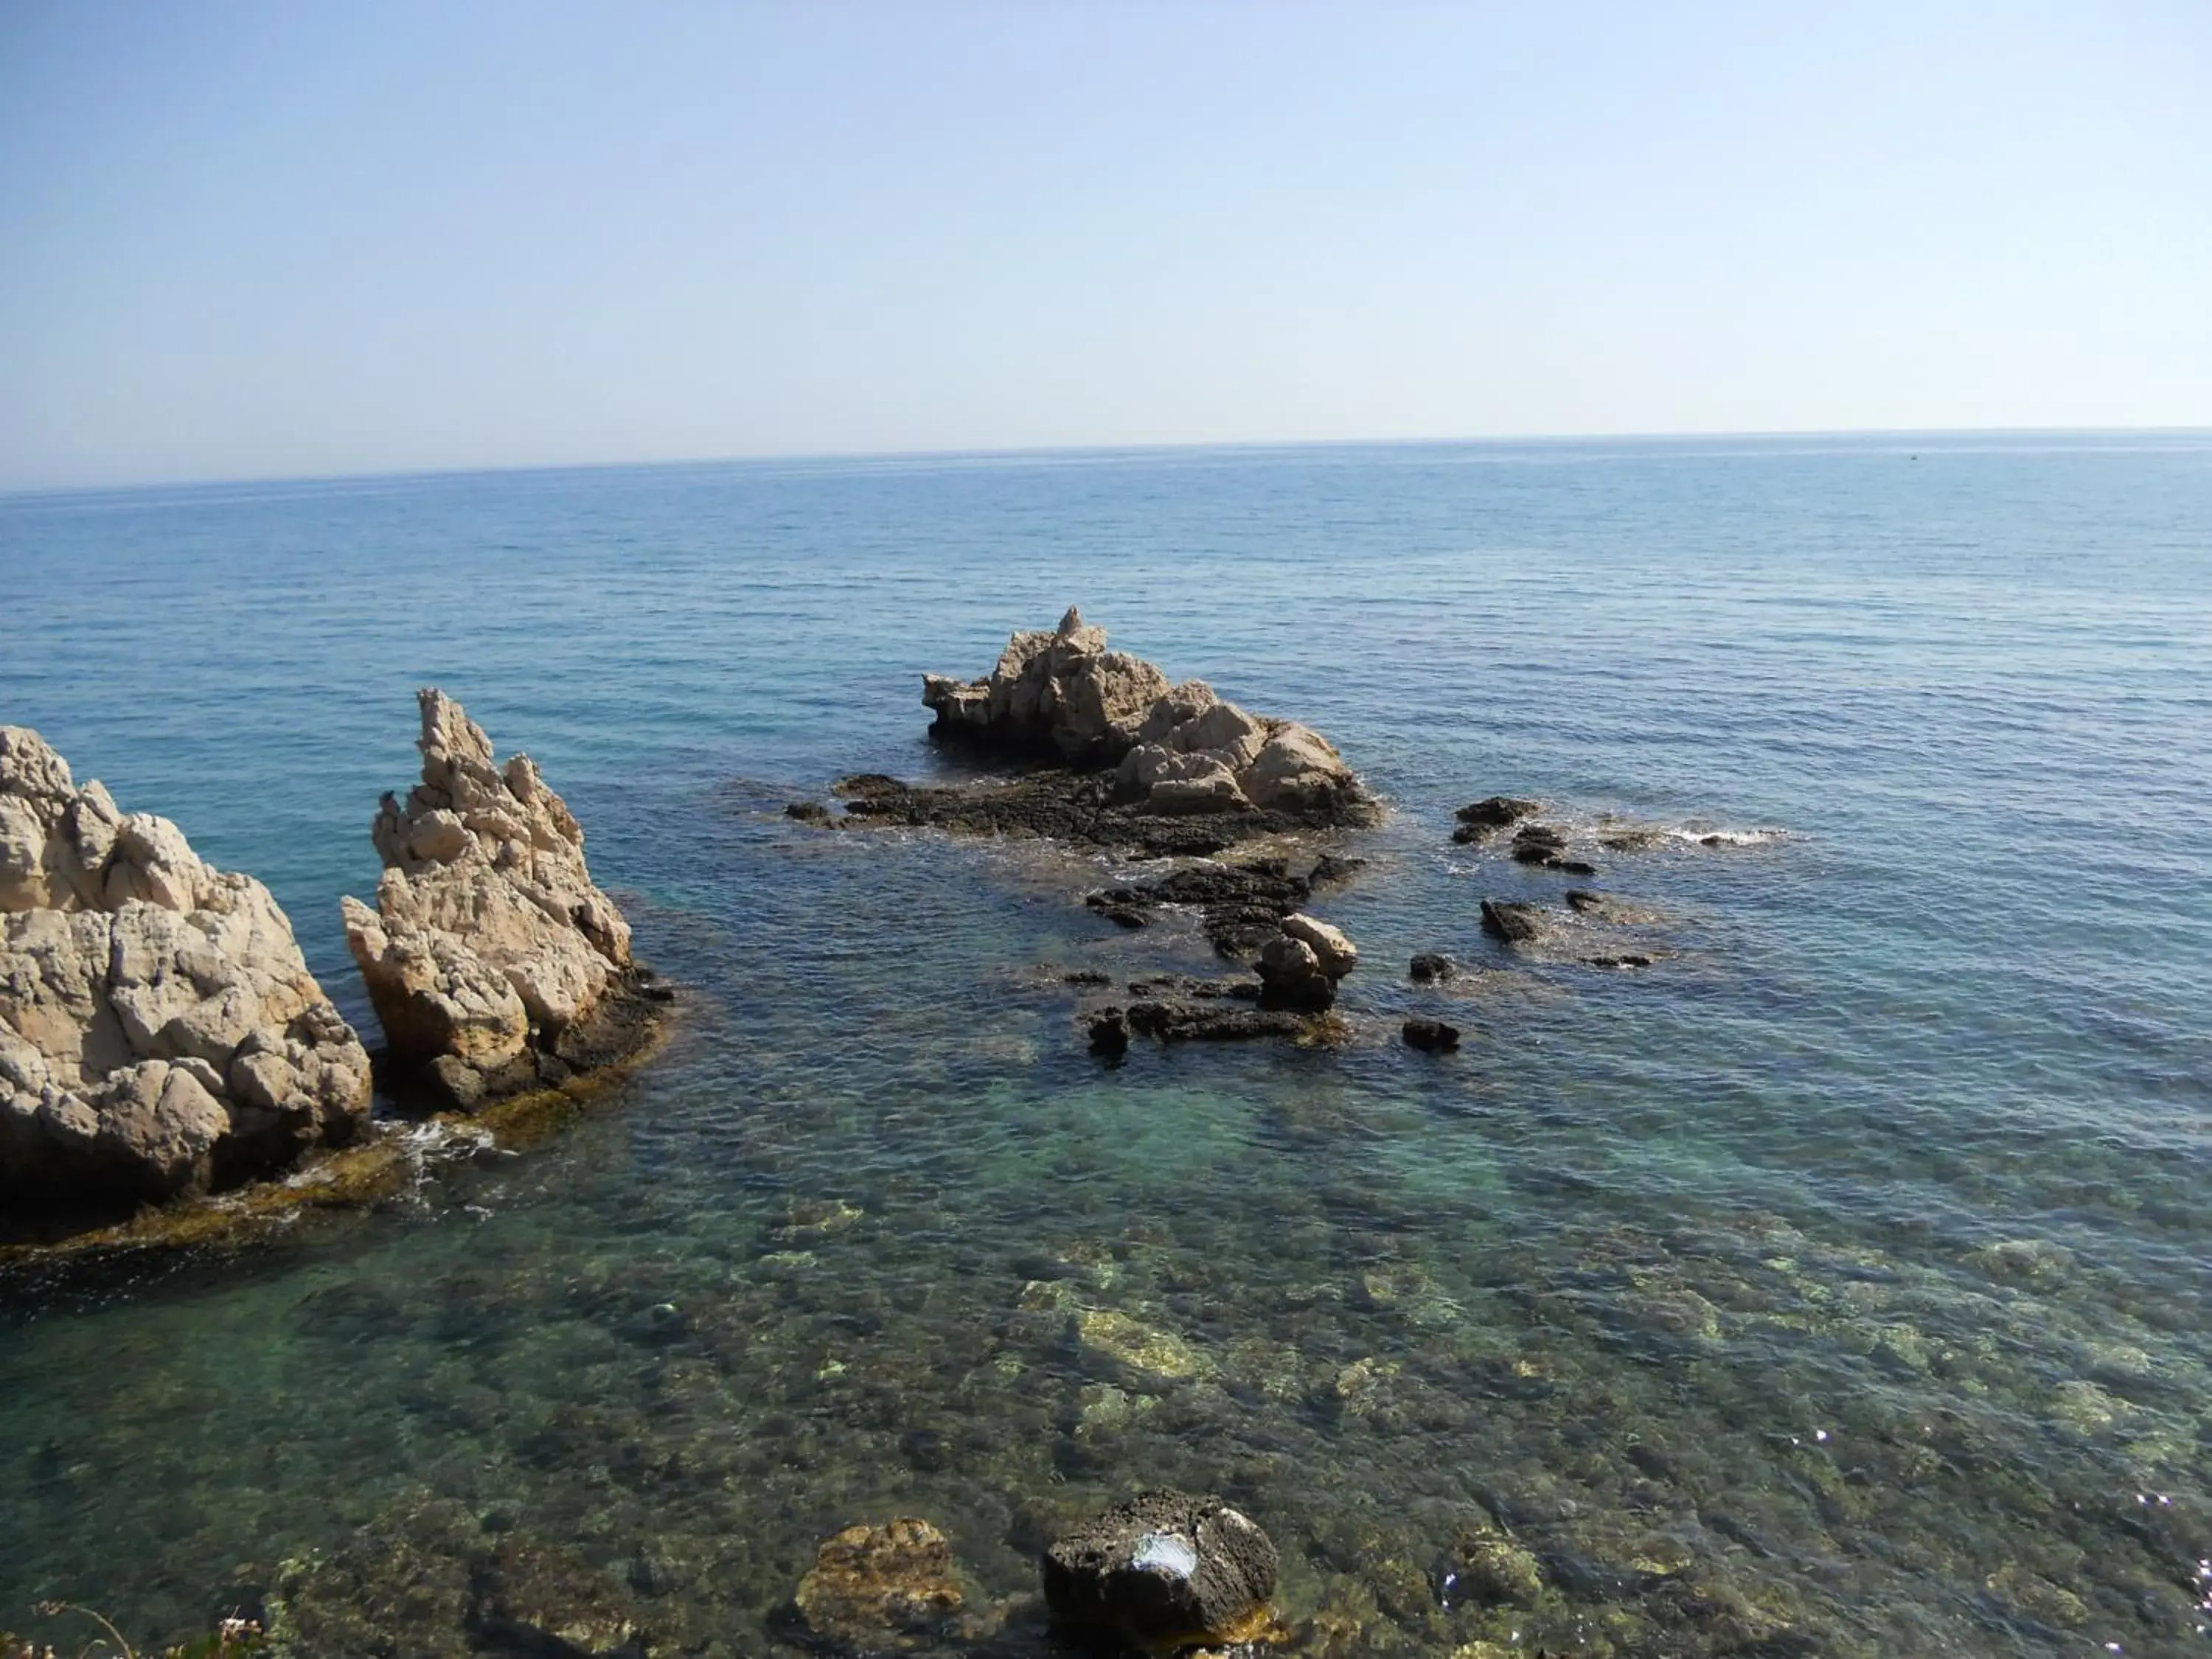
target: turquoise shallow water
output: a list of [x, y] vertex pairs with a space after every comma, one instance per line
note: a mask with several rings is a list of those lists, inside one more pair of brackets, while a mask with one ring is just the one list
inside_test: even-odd
[[[175, 817], [204, 855], [269, 881], [341, 1006], [368, 1021], [337, 927], [337, 896], [373, 890], [375, 799], [412, 775], [413, 687], [439, 683], [568, 797], [648, 958], [693, 991], [671, 1051], [557, 1142], [520, 1157], [433, 1159], [413, 1200], [226, 1261], [0, 1285], [0, 1630], [44, 1595], [91, 1601], [142, 1636], [171, 1636], [278, 1581], [278, 1562], [401, 1531], [434, 1498], [471, 1525], [572, 1550], [633, 1597], [659, 1652], [758, 1653], [791, 1636], [778, 1611], [822, 1537], [850, 1521], [918, 1512], [950, 1533], [979, 1601], [1025, 1589], [1035, 1540], [1060, 1516], [1152, 1481], [1225, 1490], [1285, 1547], [1285, 1602], [1315, 1651], [1443, 1651], [1466, 1641], [1589, 1653], [2205, 1653], [2212, 1488], [2212, 440], [2087, 438], [1333, 448], [606, 470], [0, 500], [0, 718], [34, 726], [124, 804]], [[983, 670], [1012, 627], [1045, 624], [1073, 600], [1127, 648], [1328, 732], [1394, 807], [1359, 882], [1315, 906], [1361, 943], [1346, 1048], [1139, 1049], [1112, 1072], [1085, 1054], [1059, 969], [1206, 965], [1194, 934], [1116, 933], [1074, 902], [1101, 866], [924, 837], [823, 837], [778, 810], [848, 769], [927, 770], [919, 674]], [[1484, 941], [1476, 902], [1565, 885], [1447, 841], [1454, 805], [1498, 791], [1755, 842], [1607, 855], [1598, 884], [1640, 905], [1654, 967], [1614, 973]], [[1506, 1526], [1544, 1563], [1535, 1607], [1442, 1608], [1432, 1578], [1458, 1528]], [[1492, 969], [1448, 1001], [1403, 983], [1407, 956], [1436, 947]], [[1412, 1011], [1454, 1018], [1468, 1045], [1443, 1065], [1397, 1045]], [[1112, 1353], [1116, 1315], [1152, 1334], [1151, 1366]]]

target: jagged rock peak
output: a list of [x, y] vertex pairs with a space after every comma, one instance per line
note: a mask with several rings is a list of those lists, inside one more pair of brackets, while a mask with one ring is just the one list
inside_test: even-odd
[[1106, 648], [1107, 635], [1071, 606], [1053, 632], [1015, 632], [988, 677], [970, 683], [940, 675], [925, 675], [922, 702], [937, 714], [932, 736], [977, 744], [1006, 754], [1055, 757], [1073, 767], [1115, 769], [1115, 799], [1158, 813], [1285, 811], [1355, 822], [1372, 806], [1358, 779], [1324, 737], [1297, 722], [1253, 714], [1219, 698], [1203, 680], [1174, 684], [1149, 661]]
[[114, 1207], [283, 1170], [313, 1146], [350, 1140], [368, 1118], [371, 1078], [366, 1051], [308, 970], [284, 914], [261, 883], [205, 864], [172, 821], [148, 813], [123, 814], [97, 781], [76, 788], [65, 760], [28, 728], [0, 726], [0, 1186], [39, 1200]]
[[396, 1061], [407, 1067], [447, 1059], [480, 1074], [509, 1067], [535, 1045], [590, 1018], [631, 962], [629, 926], [614, 902], [593, 884], [585, 859], [583, 830], [526, 754], [496, 765], [489, 738], [457, 702], [433, 687], [420, 691], [422, 777], [403, 802], [386, 793], [371, 830], [384, 866], [374, 910], [353, 897], [342, 901], [347, 935]]

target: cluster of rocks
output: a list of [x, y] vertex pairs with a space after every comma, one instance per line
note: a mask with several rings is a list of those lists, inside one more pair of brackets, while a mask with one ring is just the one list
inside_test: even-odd
[[368, 1117], [372, 1077], [367, 1050], [310, 974], [285, 915], [259, 882], [204, 863], [173, 823], [148, 813], [123, 814], [99, 781], [76, 787], [67, 763], [32, 731], [0, 726], [0, 1187], [13, 1208], [95, 1212], [224, 1185], [287, 1168], [308, 1149], [352, 1140]]
[[1459, 844], [1479, 843], [1502, 830], [1521, 823], [1513, 838], [1510, 854], [1516, 862], [1577, 875], [1596, 874], [1595, 866], [1586, 860], [1571, 856], [1566, 833], [1555, 825], [1523, 823], [1542, 810], [1540, 802], [1517, 797], [1492, 796], [1458, 809], [1452, 841]]
[[1009, 757], [1048, 757], [1080, 770], [1113, 769], [1115, 799], [1157, 815], [1282, 813], [1307, 823], [1371, 823], [1375, 805], [1334, 747], [1318, 733], [1297, 722], [1251, 714], [1218, 697], [1204, 681], [1171, 684], [1158, 666], [1107, 647], [1105, 630], [1085, 623], [1072, 606], [1054, 630], [1014, 633], [988, 677], [970, 683], [938, 675], [925, 676], [922, 702], [934, 712], [933, 738], [975, 744]]
[[622, 1583], [574, 1550], [544, 1542], [514, 1528], [507, 1511], [482, 1517], [459, 1501], [413, 1489], [331, 1550], [301, 1553], [276, 1566], [261, 1610], [272, 1651], [325, 1656], [405, 1655], [410, 1659], [472, 1659], [472, 1656], [602, 1656], [605, 1659], [641, 1659], [650, 1649], [646, 1609], [632, 1584]]
[[1146, 927], [1164, 906], [1192, 908], [1199, 913], [1200, 928], [1218, 954], [1230, 960], [1250, 961], [1278, 934], [1285, 918], [1300, 909], [1318, 890], [1340, 883], [1363, 866], [1364, 860], [1324, 854], [1304, 876], [1292, 872], [1285, 859], [1262, 859], [1231, 865], [1211, 863], [1187, 866], [1152, 881], [1105, 888], [1086, 896], [1085, 905], [1109, 920], [1128, 929]]
[[[1520, 797], [1491, 796], [1458, 809], [1452, 841], [1462, 845], [1484, 842], [1502, 830], [1517, 826], [1507, 850], [1517, 865], [1586, 878], [1596, 873], [1596, 866], [1574, 854], [1567, 831], [1554, 824], [1531, 821], [1543, 810], [1540, 801]], [[1509, 946], [1542, 946], [1555, 940], [1568, 916], [1540, 903], [1517, 900], [1483, 899], [1480, 905], [1481, 931]], [[1588, 889], [1567, 889], [1563, 896], [1567, 911], [1602, 923], [1630, 921], [1634, 914], [1607, 895]], [[1595, 837], [1601, 846], [1618, 853], [1646, 850], [1668, 839], [1666, 831], [1651, 826], [1630, 823], [1603, 830]], [[1638, 969], [1650, 966], [1658, 954], [1645, 949], [1583, 955], [1577, 958], [1586, 965], [1607, 969]], [[1410, 975], [1417, 984], [1451, 979], [1456, 968], [1447, 957], [1428, 951], [1413, 958]], [[1709, 835], [1696, 838], [1707, 847], [1733, 844], [1730, 836]]]
[[[1164, 1042], [1236, 1040], [1265, 1036], [1306, 1037], [1316, 1033], [1315, 1019], [1334, 1006], [1340, 981], [1358, 965], [1358, 951], [1340, 930], [1301, 912], [1281, 916], [1257, 952], [1256, 976], [1249, 980], [1211, 979], [1171, 975], [1130, 981], [1133, 1000], [1126, 1008], [1115, 1003], [1091, 1012], [1086, 1023], [1093, 1051], [1111, 1057], [1125, 1053], [1133, 1035]], [[1103, 975], [1070, 976], [1076, 982], [1093, 982]]]
[[661, 993], [633, 963], [628, 921], [589, 876], [580, 826], [526, 754], [496, 763], [488, 736], [453, 699], [431, 688], [420, 692], [422, 777], [403, 802], [387, 793], [373, 826], [372, 838], [384, 864], [374, 910], [356, 897], [341, 902], [347, 940], [386, 1035], [396, 1084], [421, 1087], [436, 1103], [472, 1108], [488, 1097], [562, 1081], [574, 1071], [604, 1064], [635, 1047]]
[[[28, 729], [0, 726], [0, 1185], [12, 1215], [39, 1210], [64, 1231], [128, 1212], [141, 1203], [227, 1188], [292, 1169], [306, 1153], [360, 1139], [371, 1115], [372, 1056], [309, 971], [287, 917], [263, 884], [200, 860], [174, 823], [147, 813], [124, 814], [98, 781], [77, 787], [64, 759]], [[495, 767], [489, 739], [452, 699], [421, 693], [422, 780], [403, 804], [386, 795], [372, 834], [386, 867], [374, 910], [350, 897], [342, 903], [348, 940], [386, 1036], [385, 1080], [403, 1095], [425, 1085], [432, 1104], [473, 1107], [498, 1094], [552, 1084], [634, 1050], [668, 994], [631, 961], [629, 925], [586, 868], [581, 829], [524, 755]]]
[[1259, 835], [1297, 829], [1297, 822], [1280, 814], [1194, 817], [1155, 813], [1114, 799], [1114, 775], [1052, 769], [958, 785], [915, 785], [878, 773], [839, 778], [832, 787], [844, 810], [842, 817], [818, 802], [793, 802], [785, 809], [793, 818], [823, 828], [878, 827], [928, 828], [953, 833], [1039, 839], [1088, 845], [1150, 859], [1211, 856]]
[[1113, 1057], [1126, 1052], [1133, 1034], [1164, 1042], [1234, 1040], [1266, 1036], [1308, 1037], [1315, 1033], [1314, 1019], [1333, 1007], [1340, 983], [1358, 965], [1358, 950], [1340, 930], [1298, 909], [1317, 884], [1340, 880], [1361, 862], [1325, 856], [1308, 876], [1294, 875], [1281, 859], [1236, 866], [1190, 866], [1152, 883], [1104, 890], [1088, 897], [1091, 907], [1123, 927], [1145, 927], [1162, 906], [1188, 906], [1199, 910], [1201, 927], [1219, 956], [1250, 964], [1256, 976], [1246, 981], [1170, 975], [1130, 982], [1133, 1002], [1097, 1009], [1086, 1019], [1092, 1050]]

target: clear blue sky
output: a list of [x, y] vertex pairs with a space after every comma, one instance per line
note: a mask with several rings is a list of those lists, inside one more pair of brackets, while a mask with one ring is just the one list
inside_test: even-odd
[[2212, 0], [1711, 4], [1081, 3], [744, 5], [0, 0], [0, 487], [842, 451], [1491, 434], [2021, 426], [2212, 425]]

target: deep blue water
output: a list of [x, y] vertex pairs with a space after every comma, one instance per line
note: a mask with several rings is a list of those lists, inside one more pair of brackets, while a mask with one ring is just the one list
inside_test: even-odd
[[[42, 1595], [94, 1601], [139, 1635], [175, 1637], [234, 1592], [434, 1496], [624, 1573], [670, 1651], [759, 1652], [817, 1540], [852, 1520], [920, 1512], [951, 1533], [980, 1600], [1024, 1588], [1034, 1516], [1159, 1481], [1228, 1490], [1285, 1545], [1286, 1610], [1351, 1651], [1443, 1651], [1473, 1640], [1569, 1652], [2203, 1653], [2212, 1489], [2212, 438], [2087, 436], [1267, 449], [573, 471], [0, 498], [0, 720], [33, 726], [124, 805], [175, 817], [204, 856], [268, 882], [340, 1006], [369, 1023], [336, 921], [338, 895], [374, 891], [369, 817], [413, 774], [414, 688], [440, 684], [567, 796], [647, 957], [695, 994], [670, 1053], [553, 1147], [427, 1171], [420, 1200], [233, 1260], [98, 1287], [0, 1291], [0, 1631]], [[1102, 1072], [1046, 965], [1204, 964], [1194, 938], [1115, 933], [1077, 902], [1106, 872], [1012, 848], [806, 831], [779, 810], [847, 770], [927, 771], [922, 672], [983, 672], [1012, 628], [1048, 625], [1072, 601], [1125, 648], [1327, 732], [1394, 809], [1358, 883], [1315, 907], [1360, 942], [1346, 1048], [1145, 1049]], [[1541, 796], [1558, 817], [1763, 834], [1606, 857], [1598, 885], [1643, 908], [1654, 966], [1620, 973], [1483, 939], [1480, 897], [1557, 898], [1562, 881], [1448, 842], [1455, 805], [1499, 791]], [[1442, 1611], [1422, 1583], [1469, 1516], [1505, 1523], [1548, 1563], [1535, 1608]], [[1079, 1339], [1083, 1312], [1121, 1314], [1183, 1340], [1193, 1375], [1133, 1372]], [[1407, 955], [1434, 947], [1494, 969], [1447, 1001], [1404, 983]], [[1470, 1035], [1443, 1065], [1397, 1045], [1399, 1018], [1444, 1011]], [[788, 1224], [837, 1198], [862, 1213], [827, 1233]], [[682, 1340], [637, 1336], [659, 1302], [684, 1310]]]

